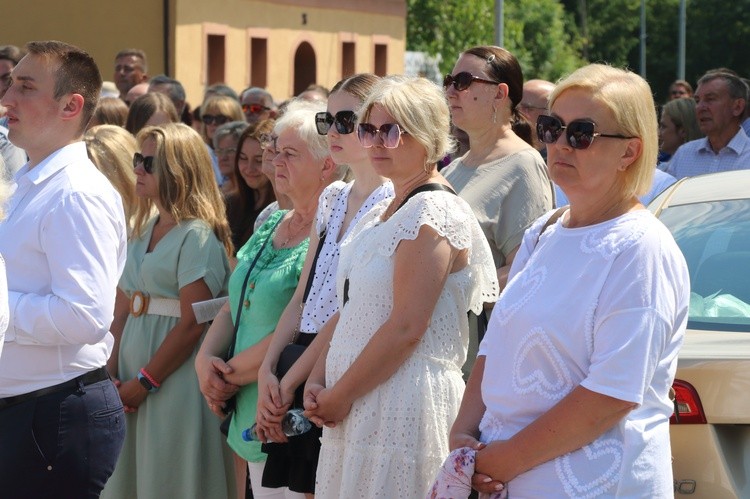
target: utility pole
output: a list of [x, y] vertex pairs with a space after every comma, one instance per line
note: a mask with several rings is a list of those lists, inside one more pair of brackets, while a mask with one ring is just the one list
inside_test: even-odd
[[640, 74], [642, 78], [646, 79], [646, 40], [647, 36], [646, 31], [646, 15], [645, 0], [641, 0], [641, 13], [640, 40]]
[[503, 47], [504, 39], [504, 12], [503, 14], [504, 6], [504, 0], [495, 0], [495, 45], [499, 47]]
[[678, 58], [677, 79], [685, 80], [685, 65], [686, 43], [686, 0], [680, 0], [679, 9], [679, 28], [678, 49], [677, 60]]

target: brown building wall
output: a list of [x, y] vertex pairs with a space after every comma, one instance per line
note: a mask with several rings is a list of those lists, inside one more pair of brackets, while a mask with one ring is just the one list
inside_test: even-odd
[[[113, 57], [122, 48], [139, 48], [147, 52], [150, 74], [168, 73], [181, 81], [186, 89], [189, 103], [200, 103], [204, 90], [218, 74], [223, 74], [223, 81], [239, 92], [260, 78], [278, 101], [294, 95], [295, 54], [301, 44], [308, 43], [315, 54], [315, 81], [330, 88], [342, 77], [342, 46], [347, 41], [355, 72], [373, 72], [377, 66], [387, 73], [400, 73], [404, 69], [406, 0], [209, 0], [129, 0], [125, 2], [110, 0], [35, 0], [27, 2], [4, 2], [0, 22], [0, 44], [22, 45], [31, 40], [58, 39], [80, 46], [95, 58], [106, 81], [113, 78]], [[265, 64], [261, 64], [260, 52], [251, 54], [251, 37], [265, 45]], [[385, 60], [375, 64], [376, 43], [381, 45], [380, 54], [386, 54]], [[223, 53], [223, 72], [220, 67], [219, 53]], [[297, 65], [312, 62], [307, 57]], [[165, 15], [168, 26], [165, 38]]]

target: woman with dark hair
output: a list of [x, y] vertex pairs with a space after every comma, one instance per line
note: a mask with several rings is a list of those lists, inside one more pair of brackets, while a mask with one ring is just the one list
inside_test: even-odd
[[132, 135], [136, 136], [141, 129], [147, 126], [155, 126], [179, 122], [179, 117], [171, 100], [163, 94], [152, 92], [138, 97], [131, 105], [129, 109], [126, 122], [125, 127]]
[[227, 209], [227, 216], [232, 233], [232, 237], [235, 248], [239, 249], [243, 246], [254, 232], [254, 224], [260, 212], [276, 199], [270, 180], [262, 171], [263, 151], [260, 140], [261, 136], [273, 132], [274, 120], [265, 120], [254, 126], [250, 125], [243, 131], [238, 140], [234, 164], [234, 175], [237, 180], [237, 188], [234, 194], [225, 197]]
[[535, 219], [553, 206], [552, 188], [544, 161], [528, 140], [522, 139], [516, 132], [517, 127], [531, 131], [517, 108], [523, 93], [523, 73], [515, 56], [503, 48], [490, 46], [479, 46], [461, 53], [452, 74], [445, 76], [444, 87], [449, 102], [453, 124], [468, 133], [470, 148], [466, 155], [453, 161], [443, 172], [445, 177], [472, 207], [489, 242], [502, 287], [524, 231]]
[[241, 120], [229, 122], [219, 126], [214, 133], [212, 141], [213, 145], [213, 150], [217, 158], [219, 170], [223, 176], [224, 180], [221, 186], [222, 193], [226, 196], [233, 195], [237, 189], [237, 179], [234, 168], [237, 156], [239, 138], [248, 126], [247, 122]]
[[[546, 165], [540, 155], [532, 145], [530, 136], [523, 138], [519, 136], [520, 130], [530, 131], [529, 126], [517, 108], [523, 96], [523, 76], [521, 68], [515, 56], [503, 48], [491, 46], [478, 46], [465, 51], [459, 56], [452, 73], [445, 77], [444, 86], [450, 109], [453, 124], [466, 132], [469, 138], [470, 149], [465, 155], [455, 160], [441, 172], [459, 194], [472, 208], [489, 243], [502, 290], [507, 279], [507, 274], [525, 231], [535, 219], [554, 206], [554, 196]], [[482, 337], [487, 321], [487, 314], [484, 310], [478, 317], [471, 316], [471, 340], [468, 362], [464, 369], [465, 376], [470, 370], [477, 344]]]

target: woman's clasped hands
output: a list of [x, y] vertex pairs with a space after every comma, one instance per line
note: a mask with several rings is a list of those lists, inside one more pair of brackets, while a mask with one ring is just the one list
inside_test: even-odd
[[347, 416], [351, 410], [352, 402], [346, 397], [336, 393], [335, 386], [329, 389], [317, 382], [309, 381], [305, 387], [304, 400], [305, 416], [313, 423], [320, 427], [327, 426], [325, 427], [333, 428]]

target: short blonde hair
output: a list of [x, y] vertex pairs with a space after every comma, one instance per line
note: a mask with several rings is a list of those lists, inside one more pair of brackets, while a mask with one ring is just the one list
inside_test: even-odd
[[[200, 107], [200, 116], [202, 117], [207, 114], [212, 115], [216, 114], [226, 116], [230, 119], [227, 121], [245, 121], [245, 117], [240, 104], [237, 99], [224, 95], [215, 94], [207, 98]], [[207, 137], [205, 124], [201, 122], [200, 127], [200, 133], [206, 144], [212, 145], [211, 140]]]
[[652, 183], [658, 151], [658, 129], [655, 105], [650, 87], [644, 79], [635, 73], [603, 64], [590, 64], [577, 70], [560, 81], [550, 96], [549, 104], [550, 108], [565, 91], [572, 89], [579, 89], [589, 93], [592, 99], [609, 109], [614, 117], [618, 130], [606, 131], [610, 133], [617, 133], [627, 136], [640, 138], [642, 145], [641, 153], [624, 173], [624, 196], [640, 196], [648, 192]]
[[364, 103], [359, 113], [359, 123], [367, 122], [374, 105], [381, 105], [398, 123], [402, 128], [423, 146], [426, 152], [426, 163], [432, 165], [444, 158], [455, 146], [455, 141], [450, 133], [450, 113], [447, 101], [443, 90], [425, 78], [401, 76], [390, 76], [384, 78], [374, 86], [371, 93]]
[[[206, 147], [198, 133], [188, 126], [181, 123], [144, 127], [136, 138], [139, 147], [148, 139], [154, 140], [156, 147], [153, 163], [153, 173], [158, 179], [159, 198], [162, 206], [179, 223], [184, 220], [199, 219], [207, 223], [224, 246], [228, 255], [233, 255], [233, 245], [224, 202], [213, 174], [211, 158]], [[151, 216], [154, 203], [148, 199], [139, 199], [133, 231], [134, 237], [141, 237], [146, 223]]]
[[91, 128], [85, 133], [84, 138], [89, 157], [96, 166], [112, 184], [122, 197], [126, 218], [129, 224], [135, 213], [135, 209], [138, 201], [135, 192], [136, 179], [132, 165], [133, 157], [137, 149], [135, 138], [122, 127], [114, 125], [99, 125]]

